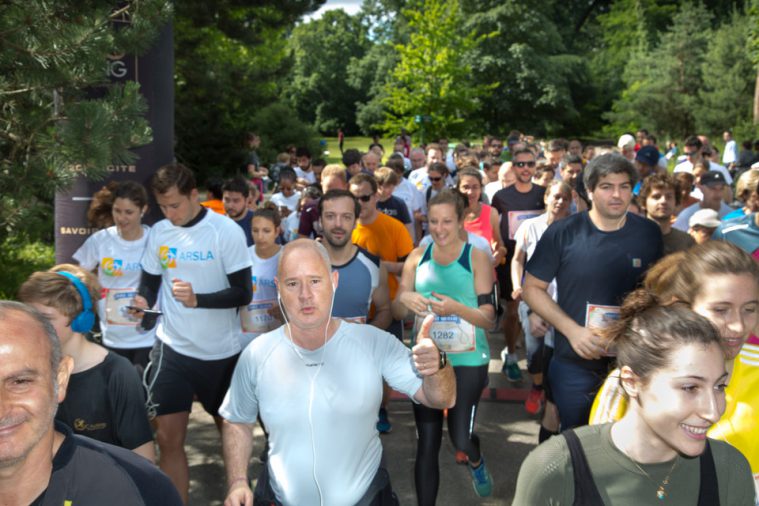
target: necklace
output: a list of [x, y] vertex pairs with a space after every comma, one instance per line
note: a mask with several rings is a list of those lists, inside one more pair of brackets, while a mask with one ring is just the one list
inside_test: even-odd
[[673, 472], [677, 466], [679, 462], [679, 454], [675, 459], [675, 460], [672, 466], [666, 476], [662, 482], [658, 484], [646, 471], [642, 469], [638, 463], [631, 459], [633, 463], [640, 472], [655, 485], [658, 485], [656, 495], [659, 500], [663, 500], [667, 497], [666, 488], [669, 483], [670, 478]]

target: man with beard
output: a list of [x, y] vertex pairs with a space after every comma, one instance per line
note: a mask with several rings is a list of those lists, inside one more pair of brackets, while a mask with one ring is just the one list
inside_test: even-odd
[[[593, 397], [606, 376], [611, 359], [599, 335], [599, 330], [618, 317], [620, 305], [625, 296], [636, 287], [646, 270], [662, 256], [662, 238], [660, 228], [653, 223], [628, 211], [638, 174], [633, 164], [619, 154], [609, 153], [594, 158], [585, 169], [584, 180], [592, 205], [589, 211], [577, 213], [554, 223], [544, 233], [527, 265], [523, 289], [524, 299], [533, 311], [555, 328], [555, 350], [548, 369], [548, 379], [551, 391], [559, 412], [561, 430], [587, 424]], [[550, 284], [556, 278], [557, 302], [547, 292]]]
[[249, 187], [246, 181], [241, 177], [236, 177], [227, 181], [222, 187], [223, 195], [222, 199], [224, 208], [226, 215], [238, 224], [244, 231], [248, 248], [254, 244], [251, 232], [251, 222], [254, 212], [247, 207], [247, 202], [249, 194]]
[[[323, 232], [323, 244], [329, 255], [333, 271], [337, 271], [342, 281], [336, 289], [332, 315], [356, 323], [368, 323], [384, 330], [388, 328], [392, 320], [386, 270], [380, 263], [380, 259], [350, 242], [361, 208], [355, 197], [348, 190], [330, 190], [322, 196], [318, 205], [319, 215]], [[372, 303], [374, 307], [373, 318], [369, 318]]]
[[501, 214], [501, 236], [507, 249], [507, 256], [504, 264], [497, 266], [496, 270], [502, 295], [506, 300], [506, 314], [503, 322], [506, 347], [502, 353], [503, 364], [502, 371], [510, 382], [518, 382], [523, 378], [517, 362], [516, 343], [519, 332], [518, 304], [521, 299], [521, 290], [513, 290], [510, 275], [510, 267], [515, 248], [514, 235], [520, 223], [527, 219], [541, 215], [545, 207], [544, 200], [545, 188], [531, 182], [536, 170], [536, 158], [532, 151], [525, 149], [513, 152], [512, 169], [516, 175], [516, 183], [495, 193], [492, 200], [492, 206]]

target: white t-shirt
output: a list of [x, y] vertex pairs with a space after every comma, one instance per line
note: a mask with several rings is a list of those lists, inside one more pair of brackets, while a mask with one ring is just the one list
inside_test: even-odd
[[143, 234], [141, 238], [133, 241], [128, 241], [121, 238], [115, 225], [91, 235], [80, 248], [74, 253], [73, 258], [86, 270], [98, 269], [98, 279], [103, 289], [101, 299], [97, 301], [97, 307], [103, 343], [110, 348], [129, 349], [151, 347], [155, 340], [155, 330], [145, 331], [138, 328], [139, 320], [128, 315], [126, 306], [131, 304], [140, 282], [141, 272], [140, 261], [144, 252], [150, 228], [143, 225]]
[[[269, 433], [270, 454], [267, 463], [273, 491], [284, 505], [308, 505], [353, 506], [364, 494], [379, 467], [382, 449], [376, 426], [377, 414], [382, 398], [382, 379], [394, 389], [412, 397], [421, 387], [422, 381], [413, 368], [410, 350], [390, 334], [372, 326], [341, 322], [339, 328], [326, 345], [311, 351], [296, 346], [286, 336], [282, 327], [255, 339], [241, 354], [228, 391], [219, 412], [227, 420], [237, 423], [254, 423], [259, 414]], [[314, 473], [323, 494], [320, 500]]]
[[[515, 242], [515, 251], [524, 251], [526, 255], [525, 266], [535, 251], [538, 242], [548, 227], [548, 214], [547, 212], [537, 216], [523, 221], [516, 230], [514, 238]], [[547, 293], [556, 301], [556, 280], [554, 278], [547, 288]]]
[[298, 203], [301, 197], [301, 193], [296, 191], [289, 197], [287, 197], [281, 192], [276, 193], [271, 196], [271, 202], [275, 204], [279, 207], [286, 207], [292, 212], [296, 212]]
[[253, 339], [282, 325], [283, 322], [273, 316], [278, 308], [277, 289], [274, 280], [276, 276], [281, 249], [274, 255], [267, 259], [262, 259], [255, 253], [255, 245], [248, 248], [252, 264], [252, 280], [253, 294], [251, 302], [247, 305], [240, 308], [240, 316], [243, 333], [241, 337], [241, 347], [245, 348]]
[[156, 336], [179, 353], [202, 360], [217, 360], [232, 356], [240, 351], [240, 325], [237, 308], [217, 309], [186, 307], [172, 296], [172, 280], [177, 279], [191, 283], [195, 293], [200, 294], [214, 293], [230, 287], [227, 275], [252, 266], [243, 229], [228, 217], [208, 211], [201, 221], [190, 227], [176, 227], [167, 218], [155, 224], [149, 236], [146, 250], [142, 258], [142, 268], [149, 274], [162, 276], [158, 300], [164, 314], [159, 320]]
[[425, 199], [424, 194], [417, 189], [407, 178], [401, 178], [401, 182], [398, 184], [393, 192], [393, 195], [403, 200], [407, 207], [416, 231], [417, 223], [414, 217], [414, 211], [423, 211], [425, 204]]
[[296, 175], [298, 178], [306, 180], [310, 184], [316, 184], [316, 177], [313, 171], [305, 171], [299, 167], [296, 167], [295, 170]]
[[495, 181], [485, 184], [483, 191], [486, 197], [488, 204], [492, 202], [493, 195], [503, 188], [503, 187], [500, 181]]

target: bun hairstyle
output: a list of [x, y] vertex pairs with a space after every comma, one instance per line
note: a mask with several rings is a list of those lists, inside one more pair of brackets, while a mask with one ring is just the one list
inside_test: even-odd
[[654, 372], [667, 366], [680, 348], [691, 343], [706, 346], [713, 344], [721, 345], [720, 332], [705, 318], [692, 311], [687, 304], [678, 301], [661, 304], [659, 298], [649, 290], [638, 289], [627, 296], [621, 308], [619, 319], [598, 333], [606, 343], [607, 351], [611, 346], [616, 349], [618, 367], [629, 366], [644, 382]]
[[99, 229], [107, 228], [115, 224], [112, 215], [112, 209], [114, 198], [113, 193], [118, 183], [114, 181], [109, 183], [98, 191], [93, 196], [92, 201], [87, 213], [88, 222], [91, 227]]
[[267, 200], [254, 213], [252, 219], [259, 217], [268, 219], [273, 223], [275, 227], [279, 227], [281, 223], [281, 216], [277, 205], [269, 200]]

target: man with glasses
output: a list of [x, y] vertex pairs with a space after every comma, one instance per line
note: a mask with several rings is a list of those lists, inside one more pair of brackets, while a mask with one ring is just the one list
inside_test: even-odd
[[506, 347], [502, 353], [503, 363], [502, 370], [510, 382], [521, 381], [522, 375], [517, 363], [516, 344], [519, 331], [519, 325], [517, 313], [518, 304], [521, 299], [521, 290], [513, 290], [509, 267], [514, 254], [515, 246], [514, 235], [520, 223], [527, 219], [540, 215], [545, 208], [544, 199], [545, 188], [531, 183], [536, 170], [536, 158], [533, 152], [527, 149], [514, 151], [512, 162], [512, 170], [516, 175], [516, 183], [500, 190], [493, 195], [492, 204], [501, 216], [500, 226], [501, 234], [508, 253], [504, 264], [498, 265], [496, 270], [502, 295], [506, 300], [506, 314], [504, 320], [504, 331]]
[[[683, 152], [685, 159], [674, 168], [674, 173], [683, 172], [692, 173], [694, 164], [703, 159], [703, 150], [704, 146], [701, 140], [696, 136], [690, 136], [685, 141]], [[723, 166], [712, 161], [708, 161], [709, 167], [709, 171], [716, 171], [722, 173], [725, 178], [727, 185], [731, 185], [733, 180], [728, 170]]]
[[[374, 177], [367, 174], [357, 174], [350, 179], [349, 186], [350, 193], [359, 201], [360, 211], [357, 224], [352, 234], [352, 241], [359, 247], [380, 258], [380, 265], [388, 272], [388, 285], [391, 302], [395, 297], [399, 282], [397, 277], [401, 275], [405, 259], [414, 248], [412, 239], [407, 229], [399, 220], [381, 213], [377, 208], [378, 192], [378, 184]], [[386, 410], [388, 395], [386, 390], [382, 405], [378, 427], [383, 432], [389, 432], [391, 429]], [[399, 340], [403, 340], [403, 326], [401, 320], [393, 320], [387, 331], [396, 336]]]

